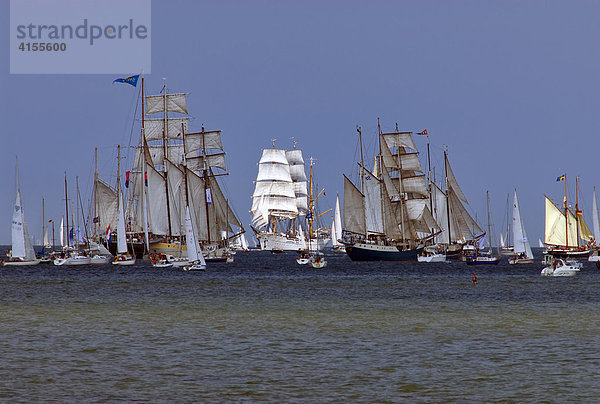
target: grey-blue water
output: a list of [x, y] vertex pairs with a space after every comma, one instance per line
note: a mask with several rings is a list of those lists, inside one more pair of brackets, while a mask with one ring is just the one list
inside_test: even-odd
[[45, 265], [29, 268], [2, 268], [0, 274], [0, 402], [104, 402], [111, 401], [178, 402], [407, 402], [473, 401], [531, 402], [600, 401], [600, 392], [596, 387], [600, 373], [599, 270], [590, 263], [574, 278], [546, 278], [539, 275], [542, 265], [477, 267], [478, 285], [471, 284], [473, 268], [458, 262], [442, 264], [391, 263], [353, 263], [344, 255], [328, 254], [329, 267], [323, 271], [295, 264], [294, 254], [276, 255], [262, 252], [238, 253], [233, 264], [212, 264], [207, 272], [195, 273], [155, 269], [144, 263], [128, 268], [108, 266], [63, 268]]

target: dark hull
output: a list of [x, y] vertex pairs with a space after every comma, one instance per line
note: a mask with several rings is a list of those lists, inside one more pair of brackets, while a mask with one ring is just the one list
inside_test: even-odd
[[591, 253], [591, 250], [574, 250], [554, 249], [548, 249], [548, 254], [549, 254], [556, 258], [588, 258]]
[[354, 261], [417, 261], [417, 256], [421, 254], [423, 250], [423, 248], [401, 251], [394, 247], [386, 246], [387, 247], [371, 245], [349, 245], [347, 244], [345, 248], [346, 250], [346, 254]]

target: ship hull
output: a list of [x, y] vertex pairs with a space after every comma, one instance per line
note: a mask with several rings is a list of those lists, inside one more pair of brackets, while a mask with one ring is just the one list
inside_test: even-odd
[[313, 250], [313, 251], [322, 249], [329, 243], [330, 239], [328, 238], [311, 239], [310, 242], [306, 241], [302, 241], [299, 237], [289, 237], [285, 235], [273, 233], [258, 233], [257, 236], [262, 250], [271, 251], [295, 251], [307, 249]]
[[414, 249], [401, 251], [395, 246], [387, 246], [372, 244], [354, 243], [354, 244], [345, 244], [346, 254], [354, 261], [417, 261], [417, 257], [423, 252], [423, 247]]

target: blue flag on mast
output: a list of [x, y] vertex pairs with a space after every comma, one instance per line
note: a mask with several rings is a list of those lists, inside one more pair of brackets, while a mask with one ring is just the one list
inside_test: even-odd
[[137, 84], [140, 74], [132, 76], [125, 78], [119, 78], [113, 81], [113, 83], [117, 82], [118, 83], [126, 83], [131, 85], [135, 87], [137, 86]]

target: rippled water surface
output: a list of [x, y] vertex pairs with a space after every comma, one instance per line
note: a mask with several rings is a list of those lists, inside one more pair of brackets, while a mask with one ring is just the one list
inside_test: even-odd
[[600, 393], [596, 387], [600, 371], [600, 297], [600, 270], [590, 263], [575, 278], [546, 278], [539, 275], [542, 265], [477, 267], [478, 284], [471, 284], [473, 268], [458, 262], [435, 264], [399, 263], [353, 263], [344, 255], [328, 254], [329, 267], [323, 271], [295, 264], [294, 254], [277, 255], [261, 252], [237, 253], [234, 264], [212, 264], [207, 272], [186, 273], [175, 270], [156, 270], [144, 262], [128, 268], [111, 266], [6, 268], [0, 269], [0, 358], [0, 401], [30, 402], [47, 401], [257, 402], [305, 402], [490, 401], [529, 402], [600, 401]]

